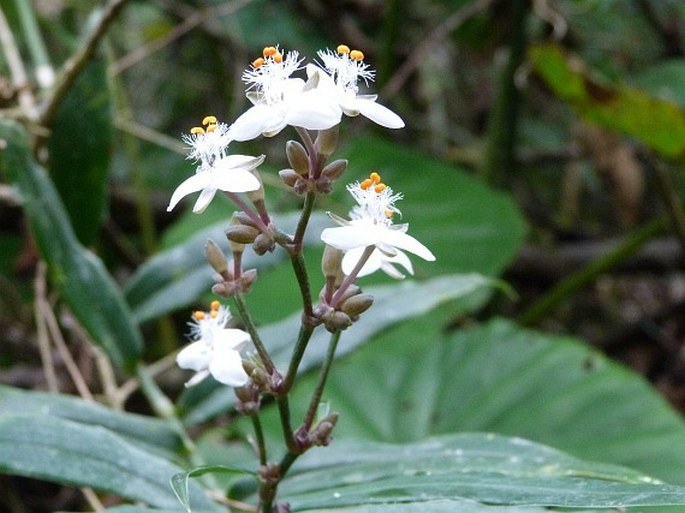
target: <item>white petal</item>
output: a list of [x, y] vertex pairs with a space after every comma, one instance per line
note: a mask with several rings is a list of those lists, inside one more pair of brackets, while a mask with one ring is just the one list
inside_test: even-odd
[[215, 348], [214, 357], [209, 368], [212, 375], [216, 380], [226, 385], [236, 387], [242, 386], [247, 382], [248, 377], [242, 366], [242, 358], [238, 351], [228, 349], [217, 351]]
[[211, 180], [210, 172], [201, 171], [187, 179], [179, 185], [173, 193], [166, 211], [171, 211], [183, 197], [187, 195], [203, 189], [208, 185]]
[[212, 185], [220, 190], [237, 193], [252, 191], [258, 190], [261, 186], [260, 181], [249, 171], [238, 168], [222, 171], [216, 171], [216, 176]]
[[395, 247], [406, 250], [428, 261], [434, 261], [435, 257], [430, 250], [413, 237], [401, 231], [395, 230], [388, 230], [382, 233], [382, 242]]
[[340, 123], [342, 116], [342, 111], [336, 99], [332, 95], [323, 94], [317, 90], [313, 90], [299, 95], [293, 99], [285, 119], [287, 124], [293, 126], [299, 126], [309, 130], [323, 130], [328, 129]]
[[386, 107], [375, 102], [364, 98], [360, 99], [358, 97], [356, 105], [360, 113], [372, 121], [386, 128], [397, 129], [404, 127], [405, 125], [404, 121], [395, 113]]
[[260, 165], [264, 161], [265, 157], [264, 155], [257, 157], [236, 154], [234, 155], [229, 155], [219, 160], [215, 165], [215, 170], [220, 171], [229, 170], [235, 168], [241, 168], [249, 170], [253, 169]]
[[212, 183], [212, 186], [204, 188], [200, 194], [193, 208], [193, 213], [202, 213], [207, 207], [215, 195], [217, 189]]
[[198, 341], [192, 343], [180, 351], [177, 356], [176, 359], [178, 366], [184, 369], [191, 369], [197, 371], [199, 371], [207, 369], [211, 360], [211, 348], [203, 341]]
[[[361, 247], [347, 251], [343, 257], [341, 265], [342, 270], [345, 275], [349, 275], [353, 271], [364, 252], [365, 248]], [[382, 262], [382, 256], [379, 251], [375, 250], [356, 276], [361, 277], [371, 274], [381, 268]]]
[[238, 141], [248, 141], [256, 138], [263, 133], [275, 130], [279, 125], [282, 129], [285, 125], [283, 120], [284, 114], [277, 106], [269, 106], [261, 104], [252, 107], [240, 116], [231, 126], [228, 133], [230, 139]]
[[375, 245], [378, 241], [378, 235], [373, 229], [366, 229], [366, 227], [357, 225], [328, 228], [324, 229], [321, 235], [322, 241], [338, 249], [345, 251], [361, 247], [365, 247], [371, 245]]
[[402, 279], [406, 276], [400, 272], [395, 268], [395, 264], [402, 266], [409, 274], [413, 275], [413, 266], [410, 260], [406, 254], [398, 250], [397, 254], [394, 256], [389, 258], [385, 258], [381, 266], [381, 270], [383, 271], [391, 277], [397, 279]]
[[220, 328], [214, 330], [212, 338], [214, 350], [242, 350], [251, 340], [248, 333], [239, 329], [228, 329]]
[[210, 371], [208, 370], [203, 370], [199, 372], [198, 372], [189, 380], [185, 383], [185, 387], [188, 387], [193, 386], [199, 383], [205, 379], [206, 377], [210, 375]]

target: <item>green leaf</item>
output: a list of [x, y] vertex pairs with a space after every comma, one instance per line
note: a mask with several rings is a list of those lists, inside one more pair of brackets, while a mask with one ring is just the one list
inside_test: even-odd
[[[125, 288], [126, 298], [134, 313], [137, 322], [143, 322], [177, 309], [191, 304], [208, 292], [214, 282], [212, 278], [214, 272], [205, 259], [204, 248], [207, 239], [212, 239], [229, 255], [225, 231], [228, 224], [227, 220], [212, 225], [182, 243], [156, 255], [141, 266], [131, 278]], [[258, 258], [251, 248], [247, 248], [243, 256], [243, 267], [263, 270], [280, 262], [286, 256], [279, 248], [273, 253]], [[321, 230], [326, 218], [322, 213], [312, 216], [312, 230], [305, 239], [305, 243], [309, 245], [321, 242], [311, 234]], [[300, 213], [291, 213], [277, 216], [276, 221], [283, 230], [288, 231], [296, 225]]]
[[191, 512], [189, 485], [189, 478], [198, 477], [210, 473], [218, 473], [236, 475], [250, 475], [257, 476], [254, 472], [239, 468], [222, 465], [208, 465], [195, 468], [189, 471], [176, 474], [171, 478], [171, 486], [176, 496], [188, 513]]
[[87, 245], [93, 241], [100, 227], [105, 212], [107, 196], [107, 179], [113, 142], [113, 115], [111, 94], [107, 73], [107, 61], [102, 57], [97, 57], [89, 63], [77, 79], [60, 105], [50, 128], [51, 134], [48, 140], [50, 174], [68, 213], [76, 236], [82, 244]]
[[352, 441], [338, 442], [324, 451], [312, 451], [302, 458], [282, 484], [280, 499], [289, 502], [294, 512], [355, 505], [413, 503], [420, 509], [422, 502], [457, 500], [454, 506], [465, 499], [491, 505], [522, 505], [573, 508], [622, 508], [632, 506], [685, 505], [685, 487], [664, 484], [640, 473], [623, 467], [582, 461], [554, 449], [519, 438], [511, 438], [490, 434], [460, 434], [432, 438], [411, 444], [397, 445], [366, 441]]
[[[417, 440], [430, 435], [463, 431], [490, 431], [527, 438], [556, 447], [580, 457], [626, 465], [673, 483], [685, 484], [685, 423], [641, 377], [612, 362], [576, 339], [543, 334], [520, 328], [508, 322], [498, 321], [447, 336], [440, 336], [441, 321], [435, 313], [385, 333], [363, 349], [334, 367], [324, 397], [341, 416], [334, 434], [339, 438], [359, 437], [396, 442]], [[310, 393], [313, 377], [299, 382], [297, 392], [291, 399], [291, 404], [298, 404]]]
[[685, 110], [674, 102], [657, 98], [645, 91], [622, 84], [612, 84], [599, 80], [578, 58], [569, 56], [557, 45], [547, 44], [531, 47], [529, 54], [534, 68], [554, 94], [569, 104], [572, 109], [585, 119], [615, 131], [634, 137], [649, 147], [667, 157], [682, 158], [685, 153]]
[[[395, 284], [369, 288], [365, 291], [374, 296], [374, 304], [371, 311], [364, 315], [351, 327], [343, 333], [339, 347], [339, 355], [346, 354], [366, 342], [373, 336], [404, 320], [425, 314], [440, 304], [450, 301], [483, 299], [488, 291], [495, 285], [494, 281], [480, 274], [443, 276], [422, 282], [408, 280]], [[233, 394], [225, 393], [227, 388], [208, 382], [186, 390], [179, 407], [184, 411], [186, 423], [191, 424], [205, 421], [230, 408], [235, 400]], [[259, 332], [277, 365], [285, 366], [290, 356], [301, 321], [301, 314], [295, 314], [282, 321], [263, 328]], [[329, 333], [320, 327], [313, 334], [301, 363], [301, 373], [322, 362], [325, 355]]]
[[142, 338], [120, 291], [99, 258], [80, 244], [76, 238], [58, 194], [45, 171], [31, 159], [25, 132], [17, 124], [5, 119], [0, 121], [0, 140], [4, 140], [6, 147], [0, 154], [0, 168], [6, 172], [22, 196], [23, 204], [33, 235], [42, 257], [47, 264], [51, 279], [72, 311], [94, 340], [103, 347], [117, 366], [131, 371], [142, 349]]
[[[510, 263], [523, 241], [526, 230], [525, 223], [514, 202], [508, 194], [490, 188], [460, 169], [403, 145], [374, 137], [365, 137], [356, 139], [342, 151], [350, 163], [343, 179], [349, 182], [363, 179], [373, 171], [380, 173], [385, 183], [405, 197], [396, 204], [402, 212], [401, 222], [409, 223], [409, 232], [429, 248], [436, 256], [436, 261], [428, 263], [412, 257], [418, 276], [475, 272], [495, 277]], [[331, 210], [344, 217], [354, 202], [346, 193], [343, 206]]]
[[169, 457], [179, 454], [182, 449], [182, 442], [176, 431], [165, 422], [151, 417], [116, 411], [96, 403], [87, 402], [69, 395], [20, 390], [12, 387], [0, 385], [0, 416], [16, 414], [43, 416], [41, 422], [50, 423], [53, 418], [65, 419], [85, 425], [100, 426], [114, 432], [128, 441], [141, 445], [145, 449]]
[[[10, 474], [52, 481], [62, 484], [83, 487], [89, 487], [162, 508], [175, 508], [179, 504], [169, 484], [170, 477], [180, 472], [180, 468], [170, 462], [129, 443], [104, 427], [85, 425], [54, 417], [47, 423], [43, 415], [4, 415], [0, 416], [0, 471]], [[205, 509], [217, 510], [199, 488], [191, 485], [192, 502]]]

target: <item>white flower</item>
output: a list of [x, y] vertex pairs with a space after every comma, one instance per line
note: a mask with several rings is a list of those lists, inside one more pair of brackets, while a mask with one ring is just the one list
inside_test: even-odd
[[195, 375], [187, 382], [185, 386], [192, 386], [202, 381], [210, 374], [218, 381], [224, 384], [235, 387], [243, 386], [249, 378], [242, 366], [242, 359], [240, 352], [251, 340], [249, 334], [241, 330], [225, 328], [226, 323], [231, 318], [228, 309], [220, 305], [218, 301], [213, 301], [210, 312], [196, 311], [193, 315], [193, 322], [190, 322], [192, 343], [179, 352], [176, 360], [179, 367], [196, 371]]
[[301, 68], [302, 60], [297, 51], [292, 51], [285, 55], [276, 47], [266, 47], [263, 51], [263, 57], [256, 59], [244, 73], [242, 79], [247, 85], [247, 97], [254, 105], [238, 118], [229, 129], [230, 140], [245, 141], [253, 139], [260, 135], [273, 136], [280, 132], [287, 125], [301, 127], [310, 130], [323, 130], [331, 128], [340, 122], [342, 114], [339, 106], [330, 101], [329, 97], [316, 88], [317, 77], [306, 83], [302, 78], [290, 78], [293, 73]]
[[356, 116], [360, 114], [382, 126], [395, 129], [404, 127], [404, 122], [398, 115], [382, 105], [376, 103], [377, 95], [360, 95], [358, 86], [359, 78], [367, 84], [374, 79], [375, 73], [367, 64], [363, 62], [364, 54], [358, 50], [351, 50], [345, 45], [339, 45], [335, 52], [330, 50], [322, 50], [317, 53], [327, 74], [321, 73], [319, 68], [311, 65], [307, 67], [307, 72], [310, 77], [321, 75], [319, 81], [319, 88], [325, 90], [334, 97], [345, 114], [349, 116]]
[[366, 247], [375, 246], [374, 250], [358, 274], [359, 278], [381, 269], [393, 278], [401, 279], [405, 276], [394, 265], [399, 265], [413, 275], [413, 267], [408, 257], [402, 250], [408, 251], [428, 261], [435, 261], [435, 256], [426, 247], [414, 238], [407, 234], [408, 224], [393, 225], [392, 216], [400, 213], [394, 204], [402, 198], [402, 194], [394, 194], [391, 188], [382, 183], [380, 175], [373, 173], [368, 179], [348, 185], [348, 189], [358, 204], [351, 210], [349, 221], [329, 213], [332, 218], [342, 226], [324, 229], [320, 237], [325, 243], [345, 252], [342, 262], [342, 270], [347, 276], [351, 273], [359, 261]]
[[193, 212], [199, 213], [205, 210], [218, 190], [236, 193], [258, 190], [261, 186], [259, 179], [250, 172], [264, 161], [264, 156], [255, 157], [242, 155], [227, 155], [226, 150], [229, 141], [227, 124], [217, 123], [216, 118], [212, 116], [208, 116], [202, 121], [206, 128], [196, 127], [192, 129], [190, 135], [184, 135], [183, 140], [190, 146], [189, 158], [199, 163], [195, 174], [180, 184], [173, 193], [166, 211], [171, 211], [183, 197], [195, 192], [202, 191], [193, 208]]

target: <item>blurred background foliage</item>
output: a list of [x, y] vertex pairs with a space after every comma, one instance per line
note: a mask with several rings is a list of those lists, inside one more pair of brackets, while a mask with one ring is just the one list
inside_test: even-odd
[[[0, 172], [0, 382], [15, 387], [97, 397], [130, 411], [150, 413], [150, 407], [130, 383], [139, 360], [154, 365], [158, 381], [192, 423], [213, 418], [226, 399], [208, 405], [211, 383], [181, 395], [183, 376], [166, 357], [183, 343], [188, 310], [207, 303], [212, 277], [200, 250], [208, 235], [225, 246], [222, 233], [233, 206], [219, 197], [201, 217], [179, 208], [165, 212], [171, 191], [193, 171], [179, 137], [208, 113], [230, 123], [247, 107], [241, 73], [265, 45], [278, 44], [314, 60], [316, 50], [344, 43], [363, 50], [378, 76], [370, 88], [405, 119], [407, 128], [389, 133], [357, 117], [342, 123], [340, 156], [350, 159], [345, 183], [377, 171], [406, 198], [399, 205], [414, 234], [438, 255], [436, 264], [416, 263], [419, 284], [440, 275], [474, 273], [503, 278], [515, 293], [476, 291], [445, 293], [446, 304], [430, 296], [431, 322], [382, 334], [369, 350], [344, 363], [349, 383], [377, 375], [382, 383], [366, 383], [366, 390], [383, 390], [382, 399], [370, 397], [340, 427], [342, 433], [390, 441], [414, 440], [421, 435], [462, 430], [492, 430], [534, 438], [577, 454], [627, 464], [684, 485], [685, 452], [682, 420], [664, 404], [685, 411], [685, 279], [683, 272], [685, 225], [682, 203], [685, 136], [685, 3], [680, 0], [163, 0], [108, 2], [76, 0], [0, 0], [6, 24], [0, 67], [0, 118], [25, 126], [23, 134], [4, 124], [4, 163]], [[426, 393], [434, 407], [447, 412], [468, 390], [479, 398], [509, 387], [521, 392], [433, 422], [428, 414], [413, 432], [402, 423], [377, 427], [382, 403], [409, 414], [420, 400], [404, 397], [399, 384], [405, 381], [452, 383]], [[261, 274], [249, 302], [260, 325], [281, 321], [298, 309], [293, 278], [278, 253], [263, 260], [248, 256]], [[301, 201], [282, 186], [276, 172], [287, 165], [282, 147], [291, 133], [234, 145], [233, 152], [268, 155], [263, 171], [269, 205], [287, 227]], [[45, 511], [47, 501], [65, 508], [80, 508], [80, 496], [35, 480], [0, 477], [0, 510]], [[574, 362], [560, 381], [580, 384], [586, 362], [604, 352], [598, 383], [565, 400], [564, 388], [553, 387], [543, 401], [536, 390], [558, 377], [565, 357]], [[544, 340], [532, 378], [526, 360], [512, 364], [510, 384], [479, 378], [485, 360], [495, 367], [527, 348], [525, 340]], [[398, 372], [420, 352], [425, 360], [412, 378], [382, 374], [372, 363], [383, 358], [381, 349], [397, 352], [389, 365]], [[307, 255], [315, 291], [323, 282], [317, 273], [321, 252], [316, 233], [329, 222], [324, 215], [315, 218]], [[112, 6], [117, 10], [90, 54], [78, 60], [89, 35]], [[344, 215], [350, 202], [342, 188], [316, 205]], [[331, 398], [339, 410], [356, 394], [334, 379]], [[588, 417], [580, 431], [561, 433], [551, 419]], [[559, 406], [526, 418], [504, 412], [540, 403]], [[635, 395], [644, 401], [607, 419], [603, 406], [630, 401]], [[220, 451], [209, 434], [201, 443], [210, 462]], [[658, 426], [636, 425], [642, 407], [652, 412]], [[15, 46], [26, 75], [20, 78], [7, 46]], [[473, 339], [483, 341], [484, 352], [467, 359]], [[395, 319], [367, 332], [370, 338], [395, 323]], [[626, 373], [611, 360], [626, 364], [645, 379]], [[368, 287], [388, 281], [375, 276], [361, 282]], [[64, 347], [41, 343], [60, 334]], [[478, 364], [457, 373], [461, 358]], [[49, 171], [49, 179], [31, 173], [41, 166]], [[76, 74], [68, 71], [75, 59], [84, 65]], [[101, 348], [115, 364], [108, 372]], [[656, 452], [672, 459], [656, 466]], [[53, 311], [54, 326], [40, 321]], [[596, 437], [588, 447], [579, 433]], [[109, 336], [128, 332], [126, 343]], [[574, 335], [573, 341], [543, 333]], [[661, 429], [661, 438], [641, 435]], [[73, 379], [72, 363], [84, 382]], [[74, 78], [61, 91], [63, 76]], [[509, 319], [486, 323], [494, 315]]]

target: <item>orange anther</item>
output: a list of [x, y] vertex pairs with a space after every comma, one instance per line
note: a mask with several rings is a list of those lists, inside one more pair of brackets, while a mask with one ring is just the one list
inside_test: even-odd
[[358, 50], [352, 50], [349, 54], [351, 59], [359, 61], [362, 61], [364, 58], [364, 53]]
[[210, 313], [210, 317], [213, 319], [217, 318], [219, 314], [219, 312], [215, 310], [212, 310]]
[[389, 209], [386, 209], [385, 212], [386, 217], [390, 218], [393, 217], [394, 213], [395, 212]]
[[382, 183], [381, 183], [377, 185], [376, 185], [374, 189], [375, 192], [379, 194], [384, 191], [387, 187], [387, 185]]
[[256, 59], [251, 63], [253, 68], [258, 68], [265, 64], [265, 62], [266, 62], [264, 58], [261, 57]]
[[195, 135], [200, 134], [205, 134], [205, 130], [201, 127], [194, 127], [190, 129], [190, 133]]
[[350, 48], [346, 45], [342, 44], [337, 46], [336, 51], [340, 54], [349, 54], [350, 52]]
[[373, 184], [373, 181], [369, 178], [367, 178], [360, 183], [360, 187], [362, 190], [366, 190], [370, 188]]
[[215, 124], [217, 123], [217, 119], [216, 117], [212, 115], [207, 115], [209, 116], [205, 116], [202, 121], [202, 125], [205, 126], [211, 124]]
[[381, 183], [381, 177], [378, 173], [374, 172], [373, 171], [370, 175], [370, 180], [372, 180], [375, 185], [376, 183], [376, 185]]
[[211, 302], [210, 306], [211, 310], [216, 311], [220, 309], [221, 303], [217, 300], [215, 300]]
[[283, 60], [283, 54], [279, 52], [276, 52], [273, 56], [273, 61], [276, 63], [281, 63]]
[[263, 49], [263, 54], [264, 58], [266, 58], [274, 56], [278, 51], [276, 47], [272, 46], [268, 46]]
[[195, 311], [193, 315], [194, 319], [198, 321], [203, 320], [206, 318], [205, 312], [198, 310], [199, 311]]

